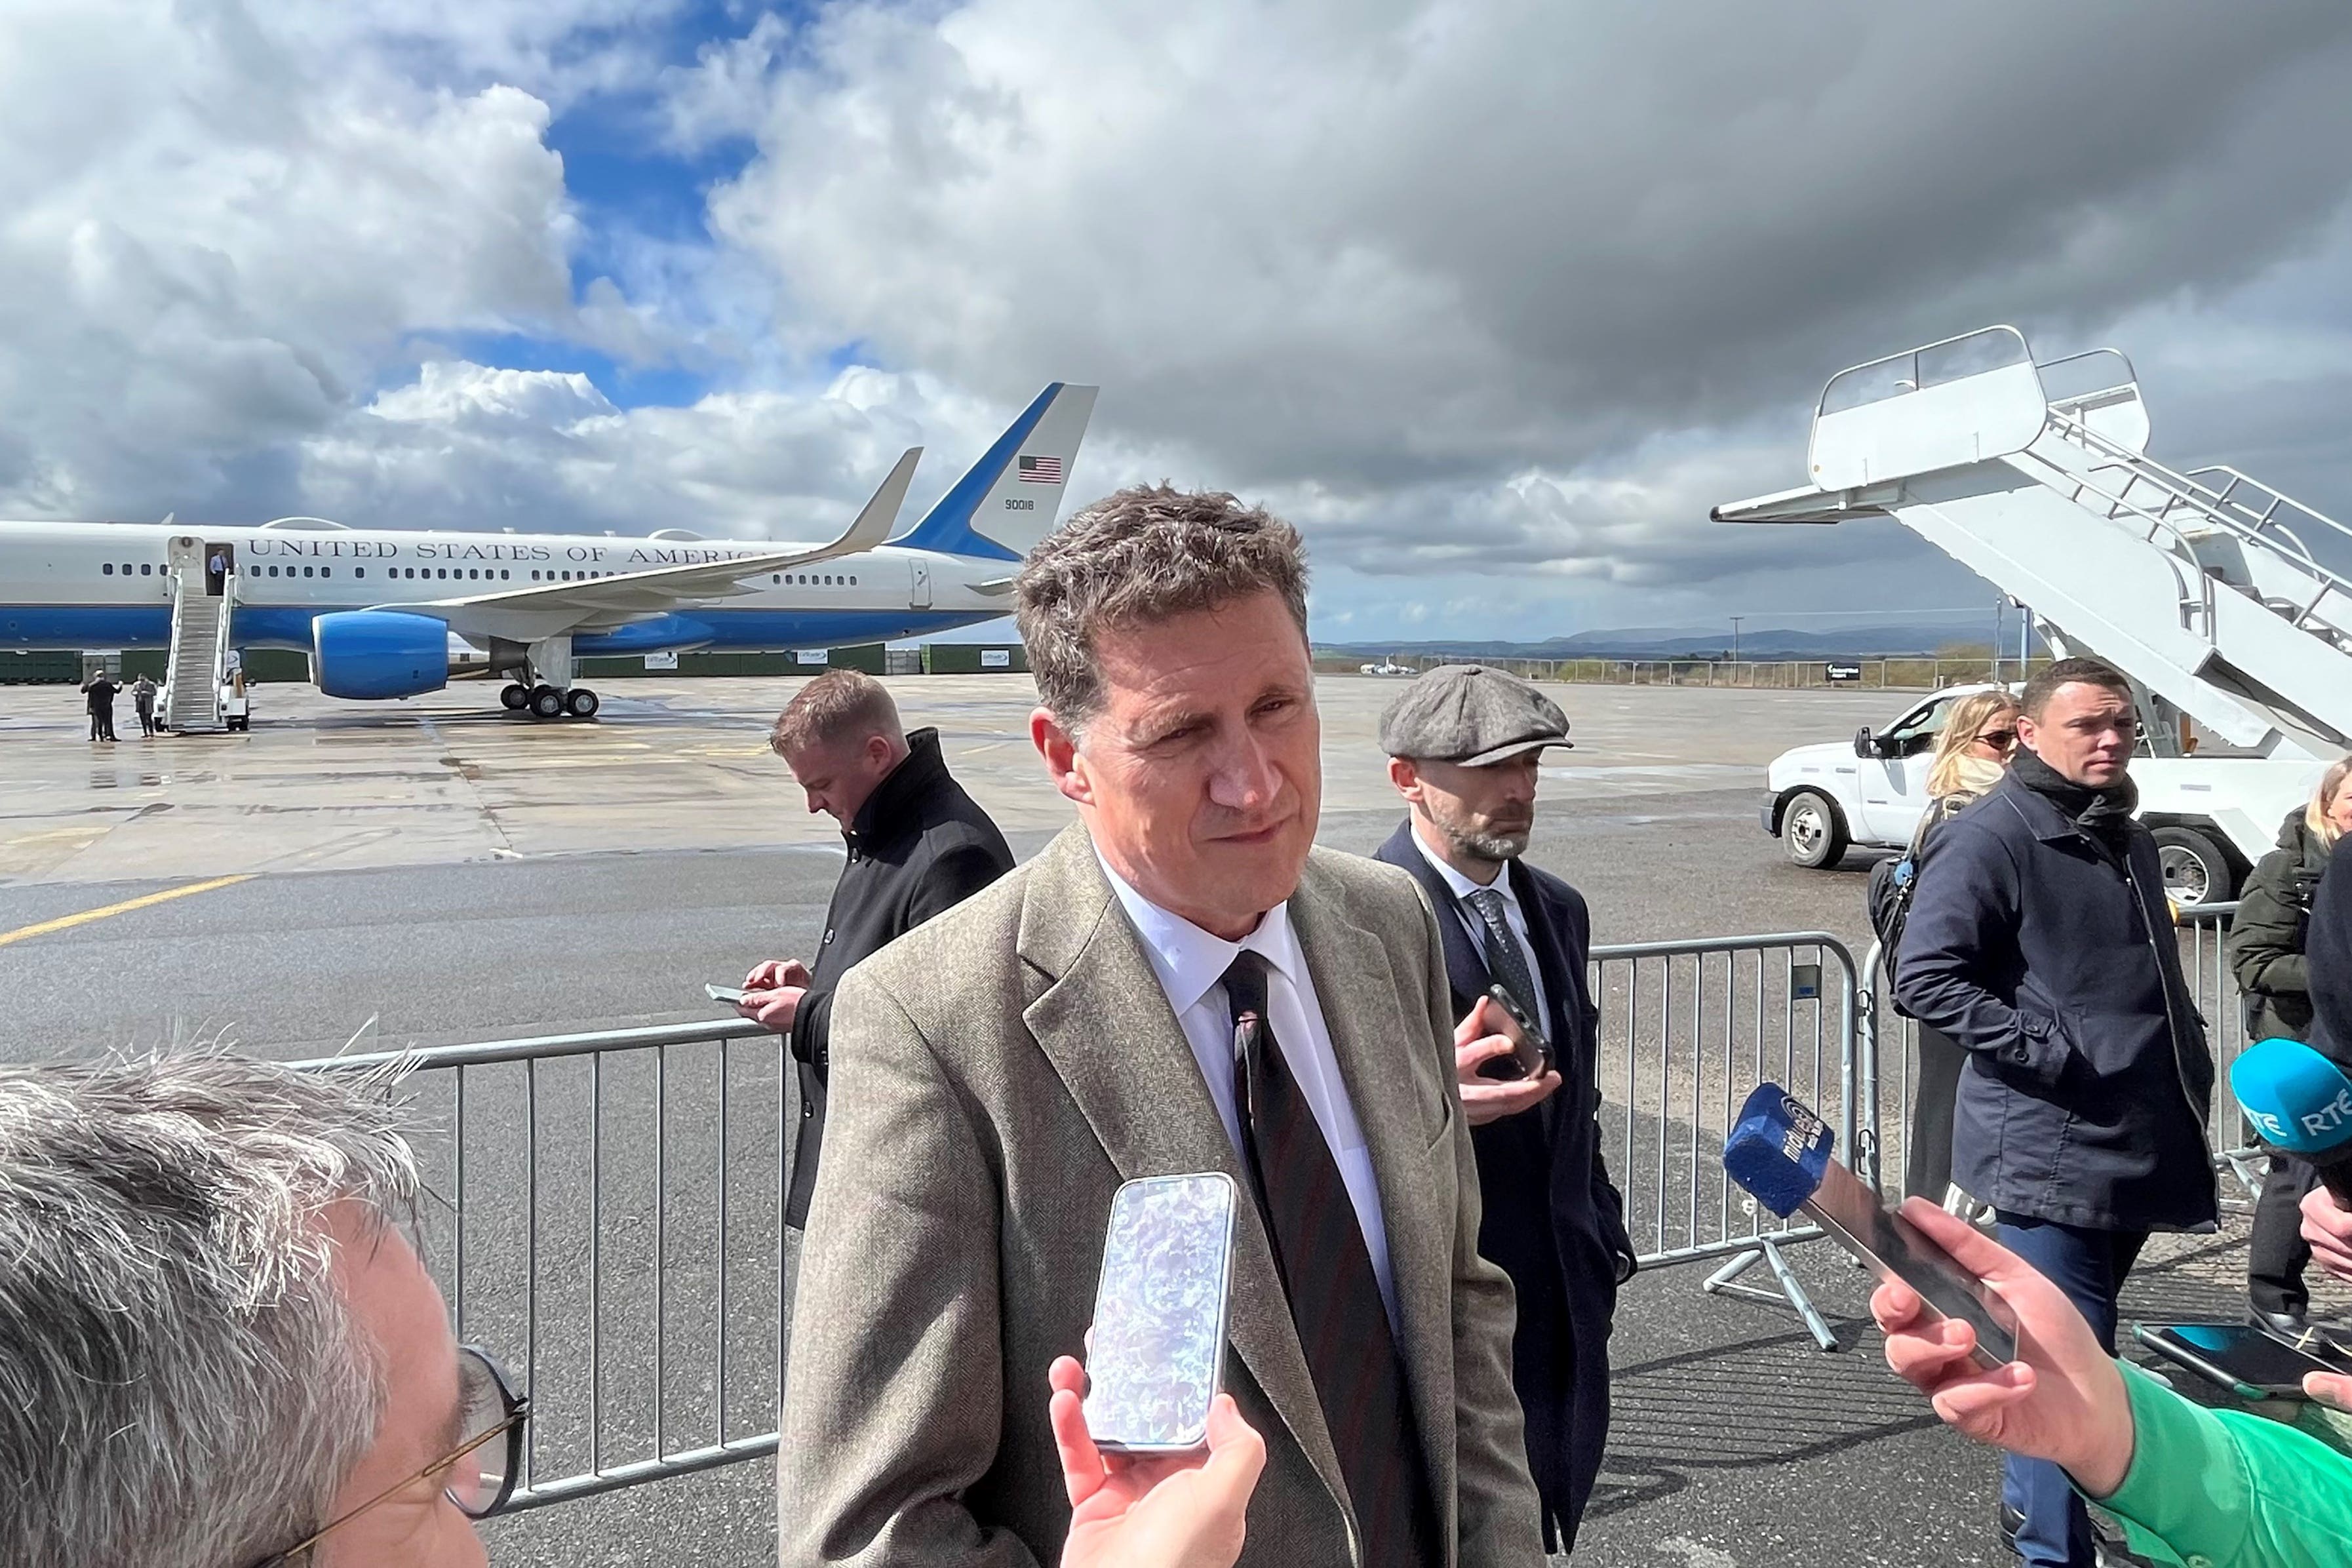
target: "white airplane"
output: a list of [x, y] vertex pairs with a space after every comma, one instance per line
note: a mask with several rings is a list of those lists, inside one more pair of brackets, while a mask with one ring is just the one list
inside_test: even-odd
[[828, 543], [713, 541], [674, 528], [641, 537], [362, 530], [311, 517], [197, 531], [173, 523], [0, 521], [0, 648], [152, 648], [173, 645], [175, 591], [218, 599], [230, 619], [220, 647], [303, 649], [321, 692], [352, 700], [391, 700], [442, 689], [449, 676], [453, 636], [485, 650], [489, 674], [509, 676], [501, 702], [541, 718], [593, 717], [600, 700], [572, 679], [577, 658], [675, 650], [768, 651], [861, 644], [929, 635], [1003, 616], [1018, 562], [1053, 527], [1098, 389], [1055, 383], [1045, 389], [913, 529], [887, 542], [922, 448], [908, 450], [846, 531]]

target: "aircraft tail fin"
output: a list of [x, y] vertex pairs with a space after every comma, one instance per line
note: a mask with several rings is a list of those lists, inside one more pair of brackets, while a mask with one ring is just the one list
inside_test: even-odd
[[890, 542], [900, 546], [970, 557], [1020, 560], [1055, 527], [1067, 481], [1099, 389], [1055, 383], [1048, 385], [987, 451], [908, 533]]

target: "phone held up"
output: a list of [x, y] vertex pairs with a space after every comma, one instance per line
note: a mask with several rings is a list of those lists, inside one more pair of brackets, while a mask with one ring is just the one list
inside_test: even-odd
[[728, 1004], [740, 1004], [748, 994], [742, 988], [720, 985], [714, 983], [707, 983], [705, 988], [706, 994], [711, 1001]]
[[1139, 1178], [1121, 1184], [1113, 1196], [1087, 1357], [1087, 1384], [1083, 1408], [1089, 1434], [1105, 1452], [1144, 1454], [1192, 1451], [1205, 1444], [1210, 1409], [1221, 1387], [1226, 1336], [1237, 1186], [1223, 1173]]
[[1551, 1069], [1552, 1060], [1549, 1041], [1532, 1014], [1501, 984], [1491, 984], [1487, 996], [1515, 1022], [1522, 1037], [1509, 1058], [1497, 1058], [1482, 1068], [1482, 1076], [1510, 1080], [1538, 1078]]

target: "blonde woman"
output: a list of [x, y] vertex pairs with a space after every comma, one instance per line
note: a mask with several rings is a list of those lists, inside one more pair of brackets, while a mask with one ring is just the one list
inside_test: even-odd
[[[1916, 859], [1937, 827], [1999, 782], [2016, 746], [2019, 703], [2009, 692], [1993, 689], [1960, 699], [1938, 736], [1927, 779], [1930, 803], [1909, 851]], [[1918, 1072], [1906, 1150], [1906, 1190], [1937, 1203], [1947, 1202], [1950, 1188], [1952, 1127], [1958, 1084], [1968, 1054], [1937, 1029], [1922, 1025], [1917, 1028]]]
[[[2352, 827], [2352, 757], [2328, 767], [2308, 805], [2286, 816], [2276, 843], [2247, 879], [2228, 939], [2225, 954], [2246, 1003], [2248, 1038], [2284, 1037], [2311, 1043], [2313, 1015], [2305, 947], [2312, 898], [2338, 839]], [[2273, 1327], [2299, 1332], [2310, 1300], [2303, 1276], [2311, 1252], [2301, 1237], [2299, 1204], [2317, 1180], [2310, 1164], [2275, 1152], [2255, 1213], [2249, 1262], [2249, 1293], [2254, 1316]]]

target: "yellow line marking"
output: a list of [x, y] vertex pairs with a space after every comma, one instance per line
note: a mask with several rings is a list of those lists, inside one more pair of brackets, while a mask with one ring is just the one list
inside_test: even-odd
[[174, 888], [0, 933], [0, 946], [68, 929], [191, 895], [203, 893], [253, 879], [251, 874], [237, 874]]

